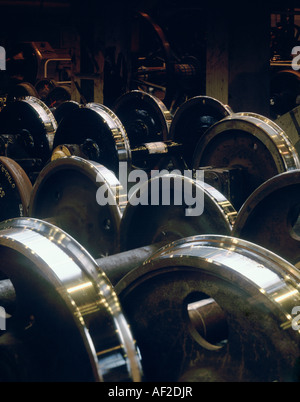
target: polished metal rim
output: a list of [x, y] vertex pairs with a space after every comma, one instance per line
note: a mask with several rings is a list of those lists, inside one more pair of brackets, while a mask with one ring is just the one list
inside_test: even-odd
[[267, 148], [275, 163], [279, 173], [288, 170], [300, 168], [300, 163], [298, 155], [294, 147], [282, 129], [277, 124], [262, 116], [250, 113], [233, 113], [216, 123], [208, 130], [203, 138], [199, 142], [195, 151], [193, 165], [195, 170], [200, 166], [202, 158], [205, 154], [207, 146], [219, 135], [221, 135], [227, 131], [242, 131], [248, 133], [262, 142]]
[[87, 103], [85, 107], [94, 110], [103, 120], [104, 124], [108, 125], [112, 135], [115, 145], [115, 149], [118, 156], [119, 162], [124, 162], [131, 163], [131, 151], [129, 142], [127, 134], [123, 124], [118, 117], [112, 110], [105, 106], [101, 104], [97, 103], [91, 103]]
[[[61, 328], [67, 330], [71, 327], [74, 339], [78, 335], [79, 340], [74, 354], [84, 350], [84, 354], [88, 357], [89, 363], [86, 367], [84, 360], [78, 367], [72, 367], [72, 362], [65, 361], [65, 370], [75, 371], [76, 378], [86, 379], [89, 372], [89, 381], [141, 381], [141, 364], [137, 349], [128, 324], [124, 316], [116, 294], [105, 274], [82, 246], [66, 233], [54, 226], [46, 222], [30, 218], [19, 218], [6, 221], [0, 224], [0, 243], [3, 256], [8, 251], [12, 258], [8, 267], [2, 260], [1, 269], [12, 282], [16, 289], [17, 301], [19, 295], [18, 290], [22, 288], [21, 296], [26, 298], [22, 301], [28, 310], [25, 314], [34, 314], [38, 323], [39, 314], [46, 315], [51, 311], [56, 311], [55, 318]], [[42, 297], [37, 306], [29, 302], [32, 293]], [[26, 264], [26, 269], [20, 269], [19, 261]], [[40, 287], [50, 290], [41, 295]], [[21, 300], [18, 304], [19, 308], [24, 308]], [[54, 299], [49, 294], [55, 295]]]
[[33, 96], [28, 96], [7, 104], [3, 111], [3, 118], [2, 125], [4, 122], [4, 134], [9, 134], [11, 130], [13, 130], [12, 134], [16, 134], [15, 129], [28, 129], [34, 141], [34, 150], [29, 154], [33, 154], [35, 158], [42, 158], [43, 162], [47, 162], [52, 150], [55, 135], [57, 128], [57, 123], [53, 114], [46, 104], [39, 99]]
[[31, 96], [30, 96], [20, 101], [28, 103], [37, 113], [45, 128], [45, 133], [48, 140], [49, 146], [49, 151], [51, 152], [53, 146], [54, 136], [57, 129], [57, 124], [56, 119], [55, 119], [53, 114], [47, 105], [39, 99]]
[[[279, 138], [275, 138], [270, 131], [270, 134], [276, 143], [277, 141], [278, 150], [281, 154], [285, 162], [286, 170], [297, 168], [300, 168], [300, 163], [299, 156], [291, 140], [286, 132], [277, 124], [272, 120], [264, 116], [255, 113], [245, 112], [236, 113], [237, 116], [247, 116], [247, 118], [253, 119], [255, 124], [260, 124], [256, 121], [259, 120], [265, 125], [267, 132], [269, 126], [277, 133]], [[286, 153], [287, 149], [289, 151]], [[287, 155], [290, 154], [290, 156]]]
[[120, 162], [126, 162], [129, 170], [131, 166], [131, 151], [129, 141], [124, 127], [119, 119], [110, 109], [103, 105], [96, 103], [89, 103], [83, 107], [76, 108], [70, 112], [66, 118], [61, 120], [54, 139], [54, 148], [59, 145], [68, 144], [75, 144], [79, 146], [83, 145], [86, 140], [92, 140], [99, 147], [100, 155], [95, 156], [97, 162], [104, 164], [118, 174], [120, 167]]

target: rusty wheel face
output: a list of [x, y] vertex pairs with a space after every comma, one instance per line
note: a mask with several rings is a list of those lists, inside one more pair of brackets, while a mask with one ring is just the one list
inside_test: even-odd
[[32, 189], [32, 185], [24, 170], [16, 162], [9, 158], [4, 157], [0, 157], [0, 221], [21, 216], [28, 216], [28, 210]]

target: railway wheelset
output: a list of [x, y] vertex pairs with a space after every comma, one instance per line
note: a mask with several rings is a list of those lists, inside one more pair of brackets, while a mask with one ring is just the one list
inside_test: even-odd
[[[11, 103], [0, 114], [1, 168], [1, 226], [0, 234], [1, 260], [0, 304], [6, 313], [0, 338], [0, 376], [2, 381], [297, 381], [299, 377], [299, 265], [299, 204], [300, 167], [299, 157], [288, 135], [271, 120], [253, 113], [234, 113], [229, 107], [210, 97], [198, 96], [187, 100], [173, 115], [155, 97], [140, 91], [131, 91], [118, 99], [112, 109], [93, 103], [84, 106], [68, 101], [52, 113], [45, 104], [31, 97]], [[127, 187], [123, 179], [131, 176], [146, 179]], [[197, 201], [202, 209], [196, 214]]]

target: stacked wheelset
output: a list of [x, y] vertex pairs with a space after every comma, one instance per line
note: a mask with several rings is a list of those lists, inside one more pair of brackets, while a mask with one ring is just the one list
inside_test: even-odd
[[[76, 151], [68, 157], [54, 158], [44, 166], [34, 183], [28, 207], [30, 218], [17, 218], [2, 223], [0, 235], [2, 259], [3, 284], [9, 297], [6, 305], [11, 314], [6, 333], [2, 335], [1, 354], [7, 357], [2, 366], [3, 379], [41, 380], [154, 381], [284, 381], [298, 380], [299, 335], [292, 312], [294, 306], [299, 305], [299, 272], [292, 257], [285, 260], [279, 257], [286, 247], [278, 247], [278, 255], [256, 244], [255, 234], [248, 242], [239, 238], [236, 222], [242, 222], [243, 207], [237, 211], [229, 200], [215, 188], [208, 184], [174, 170], [176, 158], [180, 157], [186, 169], [189, 163], [178, 153], [163, 162], [166, 171], [163, 175], [149, 178], [139, 189], [140, 199], [149, 201], [135, 206], [130, 200], [137, 192], [125, 193], [116, 174], [85, 154], [77, 155]], [[261, 177], [262, 187], [284, 175], [288, 181], [295, 184], [299, 166], [298, 157], [285, 134], [260, 116], [235, 114], [225, 107], [229, 114], [217, 120], [200, 118], [195, 124], [201, 127], [201, 121], [214, 121], [205, 130], [202, 126], [196, 142], [218, 137], [219, 155], [213, 161], [220, 159], [220, 149], [232, 149], [235, 155], [239, 144], [244, 147], [239, 159], [226, 152], [228, 164], [211, 166], [210, 170], [235, 169], [246, 171], [253, 189], [263, 195], [261, 184], [254, 174], [255, 156], [273, 161], [273, 168]], [[113, 152], [118, 156], [125, 142], [117, 135], [123, 130], [130, 142], [126, 119], [116, 118], [117, 114], [100, 105], [90, 105], [94, 115], [108, 118], [99, 120], [102, 125], [116, 123], [119, 131], [113, 126], [111, 135], [106, 130], [107, 137], [122, 145]], [[192, 191], [204, 200], [203, 213], [197, 217], [186, 214], [190, 204], [175, 205], [176, 194], [183, 191], [185, 182], [191, 183]], [[132, 113], [129, 120], [135, 134], [156, 126], [146, 112]], [[165, 179], [169, 180], [171, 192], [170, 205], [151, 205], [151, 191], [162, 188]], [[288, 216], [295, 228], [298, 209], [288, 204], [282, 213], [282, 221]], [[112, 204], [98, 205], [95, 195], [102, 185]], [[51, 364], [44, 367], [37, 356], [46, 341], [52, 346], [44, 356]], [[146, 143], [161, 143], [168, 148], [168, 141], [174, 141], [182, 151], [183, 145], [174, 136]], [[61, 141], [67, 150], [74, 149], [89, 137], [77, 141]], [[157, 159], [145, 159], [147, 172], [157, 165]], [[204, 167], [193, 158], [189, 161], [195, 171]], [[30, 371], [24, 363], [27, 355], [33, 356]], [[75, 338], [67, 351], [65, 345], [71, 334]], [[202, 96], [198, 103], [204, 105], [210, 101]], [[218, 127], [226, 127], [224, 141]], [[141, 142], [132, 148], [129, 143], [128, 150], [140, 148]], [[20, 360], [11, 357], [19, 350]], [[74, 239], [83, 234], [84, 241]], [[277, 183], [279, 194], [284, 192]], [[168, 132], [172, 131], [174, 116]], [[98, 226], [98, 231], [93, 232], [93, 226]], [[14, 340], [8, 346], [7, 338]], [[194, 155], [199, 155], [198, 145]], [[236, 166], [236, 159], [243, 162]], [[66, 362], [56, 371], [62, 361]]]

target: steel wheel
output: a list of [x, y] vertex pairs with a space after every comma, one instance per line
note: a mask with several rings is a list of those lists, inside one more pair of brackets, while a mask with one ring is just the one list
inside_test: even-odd
[[[249, 242], [227, 236], [207, 236], [203, 235], [180, 240], [164, 247], [140, 266], [121, 279], [115, 288], [125, 312], [131, 324], [141, 351], [145, 376], [148, 381], [293, 381], [299, 380], [299, 329], [293, 329], [292, 309], [300, 303], [299, 283], [300, 275], [294, 266], [267, 250]], [[200, 319], [195, 320], [195, 316], [200, 315]]]
[[[138, 194], [141, 201], [136, 206], [134, 198], [137, 193], [133, 193], [129, 199], [122, 218], [120, 226], [120, 249], [124, 251], [160, 242], [166, 243], [180, 238], [198, 234], [217, 234], [230, 235], [236, 216], [236, 211], [227, 199], [214, 188], [199, 180], [194, 180], [178, 174], [166, 174], [151, 179], [140, 187]], [[186, 193], [196, 195], [198, 204], [190, 206], [185, 198]], [[188, 210], [189, 206], [199, 209], [199, 214], [192, 215], [188, 215]], [[170, 196], [170, 201], [167, 205], [163, 205], [162, 200], [162, 196]], [[164, 195], [164, 190], [169, 188], [168, 193]]]
[[[76, 157], [59, 158], [48, 164], [42, 171], [34, 184], [29, 207], [29, 216], [41, 219], [48, 219], [74, 237], [96, 258], [118, 252], [118, 232], [121, 219], [121, 210], [119, 206], [117, 197], [121, 196], [119, 182], [111, 172], [102, 165]], [[104, 205], [100, 205], [97, 201], [97, 193], [100, 188], [104, 188], [109, 201]]]
[[[108, 279], [85, 249], [67, 234], [56, 227], [43, 221], [28, 218], [6, 221], [0, 225], [0, 240], [1, 258], [0, 269], [11, 280], [16, 292], [16, 309], [12, 316], [9, 331], [0, 337], [1, 372], [10, 376], [3, 380], [31, 381], [141, 381], [141, 367], [135, 344], [115, 293]], [[11, 346], [4, 343], [9, 333], [16, 340], [17, 354], [11, 353]], [[17, 364], [17, 370], [13, 365], [5, 367], [7, 354]], [[30, 352], [30, 358], [25, 363], [27, 367], [19, 367], [18, 363], [24, 363], [22, 358]]]
[[273, 122], [262, 116], [251, 113], [233, 113], [233, 114], [221, 120], [206, 131], [205, 135], [198, 142], [193, 158], [193, 169], [204, 168], [210, 166], [217, 168], [235, 168], [241, 170], [243, 177], [241, 184], [240, 191], [243, 196], [243, 201], [238, 205], [234, 205], [236, 209], [240, 208], [242, 204], [258, 186], [268, 179], [280, 173], [290, 170], [298, 169], [300, 166], [299, 158], [295, 149], [282, 129]]

